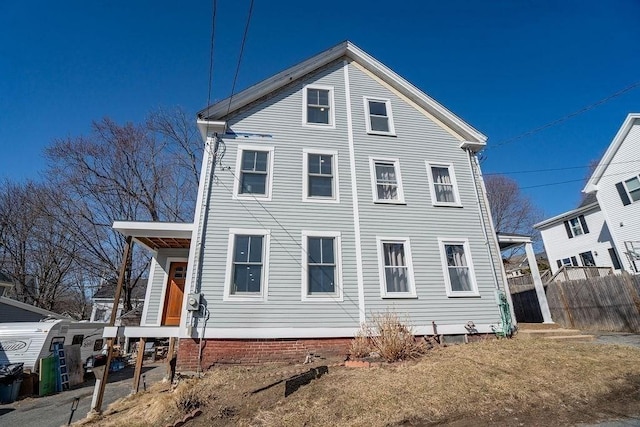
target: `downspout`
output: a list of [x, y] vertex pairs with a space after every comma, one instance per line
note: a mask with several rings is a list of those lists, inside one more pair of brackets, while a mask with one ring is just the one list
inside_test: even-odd
[[[487, 225], [483, 213], [483, 205], [490, 221], [489, 227], [493, 235], [493, 242], [497, 249], [499, 246], [496, 234], [491, 221], [491, 214], [485, 188], [482, 179], [480, 168], [477, 162], [477, 158], [471, 149], [466, 149], [472, 176], [476, 198], [479, 210], [479, 215], [482, 226], [484, 238], [492, 268], [496, 292], [501, 291], [498, 276], [495, 259], [491, 249], [490, 239], [487, 230]], [[505, 273], [502, 275], [504, 286], [504, 291], [506, 299], [510, 308], [511, 323], [515, 326], [516, 322], [515, 313], [513, 309], [513, 304]], [[480, 193], [478, 187], [478, 183], [475, 171], [477, 171], [483, 191], [483, 204], [480, 203]], [[496, 295], [496, 301], [500, 306], [500, 300], [499, 295]], [[502, 265], [502, 259], [499, 264]]]

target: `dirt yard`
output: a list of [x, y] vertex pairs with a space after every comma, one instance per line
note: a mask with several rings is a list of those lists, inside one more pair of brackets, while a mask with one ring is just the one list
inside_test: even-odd
[[[329, 360], [313, 365], [242, 367], [216, 367], [201, 379], [181, 379], [173, 390], [166, 384], [158, 384], [149, 391], [113, 403], [102, 418], [91, 421], [82, 421], [82, 425], [117, 426], [167, 426], [194, 408], [201, 407], [203, 414], [188, 422], [186, 426], [328, 426], [424, 426], [435, 425], [470, 426], [491, 424], [511, 426], [530, 425], [572, 425], [640, 414], [640, 349], [623, 346], [513, 339], [488, 341], [433, 349], [419, 360], [359, 369], [334, 366]], [[328, 367], [317, 369], [305, 377], [295, 376], [321, 365]]]

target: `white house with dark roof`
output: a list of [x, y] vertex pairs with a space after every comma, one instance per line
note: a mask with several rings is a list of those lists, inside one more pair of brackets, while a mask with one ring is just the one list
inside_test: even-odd
[[634, 113], [628, 115], [582, 191], [586, 194], [585, 201], [576, 209], [543, 221], [535, 225], [541, 232], [547, 254], [554, 273], [562, 265], [575, 266], [586, 266], [611, 267], [617, 272], [626, 271], [633, 274], [640, 274], [640, 114]]
[[193, 224], [116, 222], [113, 228], [146, 247], [153, 256], [141, 327], [124, 327], [125, 336], [178, 337], [178, 367], [188, 369], [231, 361], [251, 362], [287, 358], [302, 360], [306, 354], [344, 353], [362, 323], [376, 313], [392, 310], [407, 318], [418, 335], [491, 333], [502, 323], [499, 292], [505, 290], [505, 276], [476, 153], [486, 146], [486, 137], [433, 99], [350, 42], [344, 42], [199, 112], [198, 125], [206, 148]]

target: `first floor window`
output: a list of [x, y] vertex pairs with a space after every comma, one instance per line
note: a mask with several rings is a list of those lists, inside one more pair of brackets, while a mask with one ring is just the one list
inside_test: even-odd
[[592, 251], [588, 251], [579, 254], [582, 264], [582, 265], [586, 267], [591, 266], [596, 266]]
[[464, 296], [477, 295], [474, 273], [472, 267], [469, 249], [468, 241], [448, 241], [440, 240], [443, 263], [445, 270], [445, 280], [447, 285], [447, 289], [450, 296]]
[[308, 271], [308, 295], [329, 294], [336, 293], [336, 271], [335, 248], [335, 238], [331, 237], [307, 237], [307, 245], [308, 255], [307, 259]]
[[381, 279], [383, 287], [383, 296], [415, 296], [413, 277], [408, 240], [379, 240], [379, 249], [381, 256]]
[[235, 235], [233, 258], [233, 270], [230, 294], [234, 295], [239, 294], [258, 294], [261, 292], [263, 269], [263, 246], [264, 236], [260, 235]]

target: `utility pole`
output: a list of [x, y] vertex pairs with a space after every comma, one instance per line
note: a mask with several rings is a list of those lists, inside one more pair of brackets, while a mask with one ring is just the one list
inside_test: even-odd
[[[97, 415], [102, 413], [102, 406], [105, 388], [107, 382], [110, 363], [111, 363], [113, 351], [114, 337], [109, 337], [107, 341], [107, 357], [106, 364], [102, 370], [93, 368], [96, 375], [96, 381], [93, 394], [91, 408], [89, 415]], [[126, 243], [124, 248], [122, 261], [114, 297], [114, 300], [109, 325], [112, 328], [115, 324], [119, 303], [132, 245], [132, 236], [126, 237]]]

